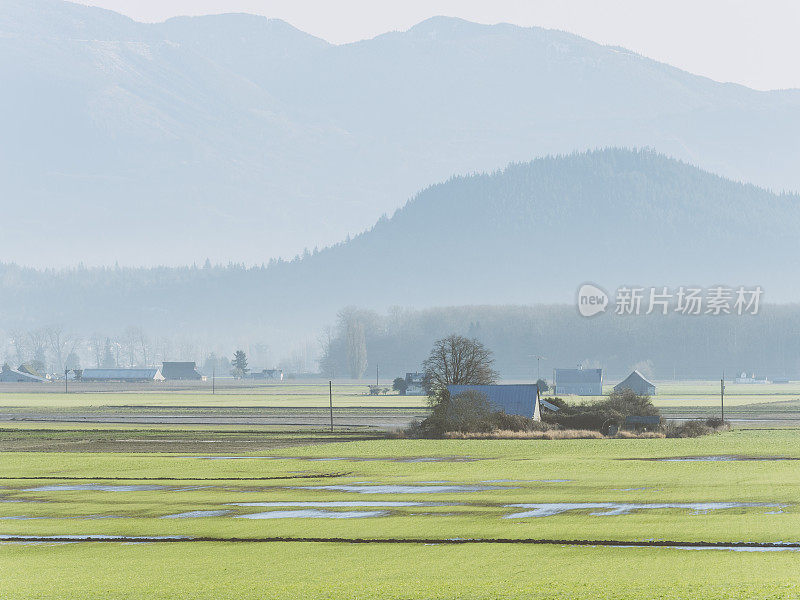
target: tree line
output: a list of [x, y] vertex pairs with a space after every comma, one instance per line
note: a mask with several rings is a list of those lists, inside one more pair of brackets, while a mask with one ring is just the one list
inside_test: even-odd
[[[679, 314], [626, 316], [607, 314], [588, 319], [579, 316], [573, 305], [539, 305], [535, 306], [471, 306], [436, 308], [423, 310], [393, 309], [385, 313], [351, 307], [341, 310], [335, 325], [325, 329], [321, 338], [320, 372], [327, 377], [360, 377], [377, 369], [392, 378], [419, 370], [435, 341], [454, 332], [482, 342], [494, 351], [495, 367], [502, 378], [536, 381], [539, 376], [550, 381], [553, 368], [603, 368], [607, 378], [620, 379], [636, 368], [646, 376], [658, 379], [715, 379], [724, 373], [731, 375], [745, 371], [765, 377], [800, 378], [800, 305], [765, 305], [758, 315], [710, 315], [688, 316]], [[537, 372], [537, 356], [544, 357]]]

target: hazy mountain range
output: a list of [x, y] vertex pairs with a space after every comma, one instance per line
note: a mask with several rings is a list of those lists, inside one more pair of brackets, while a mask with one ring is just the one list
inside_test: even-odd
[[[619, 48], [603, 46], [564, 32], [507, 25], [485, 26], [449, 18], [433, 18], [410, 29], [339, 47], [308, 35], [283, 22], [241, 14], [172, 19], [162, 24], [141, 24], [109, 11], [51, 0], [4, 0], [0, 5], [0, 258], [29, 265], [110, 264], [147, 265], [236, 260], [253, 264], [339, 241], [372, 225], [384, 212], [391, 214], [419, 189], [457, 174], [487, 172], [539, 156], [605, 146], [650, 147], [722, 175], [776, 189], [800, 189], [800, 91], [759, 92], [698, 77]], [[795, 224], [795, 197], [778, 198], [670, 164], [668, 172], [690, 173], [684, 187], [667, 196], [627, 198], [621, 206], [583, 204], [575, 222], [558, 221], [569, 212], [578, 181], [542, 193], [536, 181], [501, 201], [531, 217], [524, 226], [510, 219], [503, 226], [524, 230], [532, 254], [526, 270], [513, 272], [518, 280], [576, 271], [588, 277], [605, 276], [605, 271], [562, 260], [556, 268], [541, 241], [583, 251], [593, 240], [577, 234], [586, 230], [615, 233], [609, 252], [618, 252], [633, 224], [654, 230], [664, 239], [663, 226], [726, 237], [731, 222], [741, 235], [763, 232], [746, 220], [752, 218], [776, 228], [766, 247]], [[398, 264], [390, 254], [351, 267], [359, 287], [382, 286], [401, 276], [412, 299], [419, 293], [414, 274], [433, 269], [469, 273], [479, 291], [487, 262], [440, 265], [411, 253], [422, 262]], [[434, 242], [427, 235], [465, 236], [457, 220], [411, 225], [416, 209], [410, 206], [397, 215], [393, 231], [411, 249]], [[530, 167], [514, 167], [504, 175], [460, 179], [425, 193], [427, 198], [449, 197], [457, 203], [456, 191], [510, 181]], [[720, 264], [697, 275], [722, 277], [740, 265], [748, 276], [751, 262], [729, 249]], [[657, 260], [694, 269], [689, 242]], [[514, 205], [526, 194], [547, 196], [548, 208]], [[655, 185], [671, 176], [651, 172], [643, 182], [631, 176], [627, 184]], [[516, 285], [508, 294], [516, 300], [534, 296]], [[383, 225], [351, 249], [378, 239]], [[768, 208], [732, 199], [730, 195], [763, 201]], [[545, 278], [536, 289], [550, 297], [551, 282]], [[653, 240], [637, 230], [636, 244]]]
[[578, 286], [589, 280], [613, 292], [618, 285], [667, 286], [763, 286], [765, 302], [786, 302], [798, 297], [800, 285], [791, 275], [799, 268], [800, 196], [788, 194], [777, 195], [754, 186], [737, 183], [652, 152], [614, 149], [518, 163], [496, 173], [459, 177], [423, 190], [392, 217], [380, 220], [372, 229], [350, 240], [293, 261], [274, 262], [262, 268], [203, 265], [179, 268], [85, 268], [45, 271], [0, 265], [0, 322], [6, 328], [26, 328], [55, 323], [76, 331], [116, 332], [131, 324], [160, 335], [202, 336], [214, 340], [263, 339], [277, 347], [299, 339], [312, 339], [347, 305], [384, 310], [392, 306], [413, 307], [500, 304], [573, 303]]

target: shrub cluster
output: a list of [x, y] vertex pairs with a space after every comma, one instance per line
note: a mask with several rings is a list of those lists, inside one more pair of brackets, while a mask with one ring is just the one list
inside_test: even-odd
[[[511, 415], [493, 409], [484, 394], [468, 391], [451, 398], [445, 390], [434, 399], [432, 415], [422, 421], [415, 421], [404, 433], [405, 437], [422, 438], [479, 439], [597, 439], [607, 435], [611, 425], [622, 426], [627, 416], [660, 416], [658, 408], [654, 406], [648, 396], [639, 395], [629, 390], [613, 392], [603, 401], [592, 404], [570, 405], [559, 398], [547, 399], [561, 409], [557, 412], [544, 411], [541, 422], [519, 415]], [[697, 437], [730, 429], [729, 423], [717, 418], [712, 418], [704, 421], [688, 421], [679, 425], [662, 422], [656, 431], [619, 431], [613, 436], [620, 439], [678, 437]]]
[[693, 420], [687, 421], [679, 425], [671, 423], [665, 424], [662, 428], [666, 436], [670, 438], [692, 438], [730, 430], [730, 423], [719, 418], [710, 418], [705, 420]]
[[629, 389], [614, 391], [605, 400], [593, 404], [569, 405], [558, 397], [548, 401], [559, 406], [560, 410], [555, 413], [546, 413], [542, 416], [544, 421], [571, 429], [587, 429], [601, 432], [606, 435], [612, 425], [622, 426], [627, 416], [661, 416], [658, 408], [653, 405], [649, 396], [637, 394]]

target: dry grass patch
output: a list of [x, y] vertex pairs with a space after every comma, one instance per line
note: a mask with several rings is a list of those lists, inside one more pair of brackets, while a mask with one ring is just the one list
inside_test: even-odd
[[619, 431], [613, 438], [620, 439], [658, 439], [666, 437], [665, 433], [659, 432], [643, 432], [623, 431]]
[[[551, 429], [543, 431], [526, 431], [498, 430], [490, 432], [462, 432], [454, 431], [443, 434], [446, 439], [521, 439], [544, 440], [575, 439], [606, 439], [599, 431], [572, 429]], [[653, 439], [666, 437], [664, 433], [658, 432], [643, 432], [639, 433], [627, 431], [622, 431], [612, 437], [616, 439]]]
[[526, 431], [498, 430], [490, 432], [446, 432], [443, 436], [447, 439], [532, 439], [545, 440], [568, 439], [603, 439], [604, 437], [600, 432], [588, 430], [566, 429], [552, 429], [544, 431]]

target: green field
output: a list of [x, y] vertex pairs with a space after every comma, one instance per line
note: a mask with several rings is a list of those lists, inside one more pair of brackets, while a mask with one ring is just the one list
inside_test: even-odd
[[[327, 381], [302, 384], [277, 384], [229, 386], [219, 389], [213, 395], [209, 384], [200, 384], [177, 389], [165, 389], [161, 384], [130, 384], [127, 390], [125, 384], [116, 384], [111, 390], [106, 386], [81, 385], [69, 393], [64, 392], [63, 384], [30, 384], [26, 386], [15, 385], [14, 391], [5, 392], [0, 384], [0, 407], [63, 407], [68, 408], [114, 406], [170, 407], [177, 406], [211, 407], [222, 406], [257, 407], [265, 406], [278, 407], [327, 407], [329, 403], [329, 391]], [[387, 407], [398, 406], [427, 406], [427, 398], [420, 396], [399, 396], [394, 392], [384, 395], [368, 395], [368, 384], [337, 383], [333, 389], [335, 405], [340, 407], [367, 406]], [[383, 382], [384, 387], [391, 387], [391, 383]]]
[[[578, 440], [407, 440], [386, 438], [391, 425], [424, 413], [424, 398], [365, 397], [362, 386], [343, 387], [335, 398], [335, 431], [329, 432], [324, 386], [289, 384], [214, 395], [184, 390], [0, 394], [0, 559], [0, 598], [245, 598], [665, 598], [797, 598], [800, 594], [800, 549], [781, 549], [780, 544], [800, 544], [800, 429], [796, 429], [799, 390], [791, 386], [728, 386], [731, 413], [756, 420], [727, 433], [694, 439]], [[666, 411], [700, 415], [714, 409], [714, 384], [661, 385], [657, 402]], [[728, 460], [662, 460], [720, 455]], [[88, 542], [52, 536], [91, 536]], [[761, 547], [731, 547], [744, 542]]]
[[[436, 441], [384, 440], [324, 444], [276, 450], [265, 457], [211, 459], [213, 455], [9, 452], [1, 454], [0, 529], [7, 536], [97, 535], [118, 536], [182, 536], [220, 540], [127, 544], [123, 542], [7, 543], [0, 546], [0, 597], [168, 598], [173, 597], [279, 598], [334, 597], [396, 598], [587, 597], [634, 598], [645, 588], [649, 598], [795, 598], [800, 590], [800, 551], [749, 552], [729, 550], [520, 544], [513, 540], [576, 540], [630, 542], [800, 542], [800, 462], [791, 460], [663, 461], [649, 459], [713, 455], [800, 458], [800, 431], [739, 431], [692, 440]], [[577, 507], [543, 516], [509, 516], [526, 511], [511, 504], [579, 503]], [[162, 518], [196, 511], [230, 511], [209, 516]], [[464, 539], [507, 542], [453, 546], [449, 541]], [[275, 511], [283, 518], [240, 518]], [[328, 518], [347, 512], [368, 513], [357, 518]], [[322, 511], [315, 519], [291, 511]], [[614, 502], [628, 506], [621, 514], [596, 514], [620, 509]], [[392, 540], [380, 545], [345, 541]], [[745, 503], [710, 508], [708, 503]], [[703, 503], [699, 509], [677, 505]], [[247, 503], [281, 503], [256, 507]], [[368, 486], [413, 486], [408, 489]], [[315, 542], [288, 541], [315, 537]], [[607, 505], [581, 508], [580, 503]]]
[[[210, 384], [205, 382], [174, 388], [167, 387], [163, 384], [119, 384], [110, 386], [74, 385], [71, 393], [64, 393], [60, 383], [44, 384], [14, 385], [12, 391], [0, 383], [0, 408], [33, 407], [55, 407], [70, 408], [116, 406], [168, 407], [181, 406], [206, 407], [227, 406], [250, 407], [327, 407], [329, 403], [328, 381], [313, 380], [301, 383], [291, 382], [275, 384], [220, 386], [212, 395]], [[657, 392], [653, 399], [656, 405], [662, 407], [718, 407], [720, 400], [719, 381], [656, 382]], [[738, 384], [727, 382], [724, 402], [731, 407], [754, 404], [773, 403], [787, 403], [800, 407], [800, 383], [778, 384]], [[427, 398], [420, 396], [399, 396], [394, 392], [384, 395], [370, 395], [368, 382], [361, 383], [349, 382], [334, 382], [334, 405], [341, 407], [427, 407]], [[568, 397], [567, 401], [592, 402], [600, 397]], [[609, 393], [613, 386], [605, 385], [603, 393]], [[381, 385], [390, 388], [391, 382], [382, 380]]]

